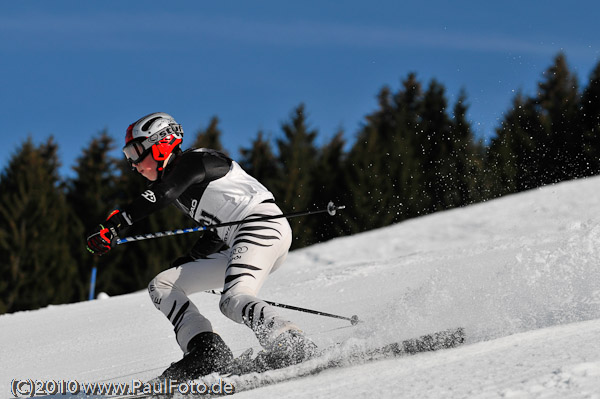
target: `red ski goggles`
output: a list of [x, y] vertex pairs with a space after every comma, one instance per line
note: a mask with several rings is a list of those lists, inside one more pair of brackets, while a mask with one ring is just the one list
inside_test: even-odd
[[137, 139], [131, 141], [123, 147], [123, 153], [130, 164], [135, 165], [142, 161], [150, 152], [155, 144], [157, 144], [163, 139], [172, 134], [178, 134], [183, 135], [183, 131], [180, 125], [173, 124], [162, 129], [143, 140]]

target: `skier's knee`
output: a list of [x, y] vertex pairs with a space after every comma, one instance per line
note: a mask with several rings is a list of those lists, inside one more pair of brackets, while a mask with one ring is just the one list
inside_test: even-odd
[[167, 289], [169, 290], [174, 288], [175, 284], [175, 280], [169, 272], [169, 269], [158, 274], [152, 281], [149, 286], [149, 290], [151, 285], [153, 285], [155, 289]]
[[160, 309], [161, 298], [164, 294], [170, 292], [175, 288], [173, 283], [166, 272], [162, 272], [152, 279], [148, 285], [148, 292], [151, 299], [156, 308]]
[[160, 294], [157, 290], [157, 281], [155, 277], [148, 285], [148, 292], [151, 299], [156, 308], [159, 309], [160, 299]]
[[153, 293], [155, 289], [155, 279], [152, 279], [148, 285], [147, 289], [149, 294], [152, 295], [152, 291]]

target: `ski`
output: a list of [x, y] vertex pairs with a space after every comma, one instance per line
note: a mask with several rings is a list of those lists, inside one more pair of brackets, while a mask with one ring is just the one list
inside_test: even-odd
[[453, 348], [461, 345], [465, 339], [464, 328], [457, 328], [424, 335], [420, 337], [376, 347], [370, 347], [366, 342], [358, 343], [347, 342], [325, 349], [319, 356], [294, 366], [297, 370], [293, 374], [277, 370], [271, 370], [266, 373], [249, 373], [238, 376], [232, 376], [225, 380], [233, 385], [236, 393], [250, 390], [308, 376], [318, 374], [329, 369], [347, 367], [387, 359], [413, 355], [421, 353]]
[[226, 375], [211, 374], [193, 381], [183, 382], [165, 380], [152, 382], [153, 392], [113, 397], [111, 399], [141, 399], [145, 398], [166, 399], [188, 395], [197, 395], [207, 398], [220, 397], [251, 390], [308, 376], [315, 375], [332, 368], [340, 368], [387, 359], [407, 356], [457, 347], [464, 343], [465, 333], [463, 328], [454, 328], [402, 341], [392, 343], [382, 346], [371, 346], [363, 340], [350, 340], [344, 343], [336, 344], [321, 351], [318, 355], [307, 361], [281, 369], [261, 370], [257, 371], [252, 369], [251, 351], [247, 351], [237, 358], [237, 369], [234, 373]]

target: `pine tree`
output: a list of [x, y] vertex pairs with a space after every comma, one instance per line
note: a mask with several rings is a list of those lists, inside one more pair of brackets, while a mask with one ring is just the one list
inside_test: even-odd
[[379, 93], [378, 97], [379, 109], [366, 117], [367, 123], [360, 131], [356, 140], [347, 157], [347, 171], [348, 193], [351, 197], [349, 211], [351, 228], [353, 232], [368, 230], [389, 224], [395, 219], [393, 209], [398, 207], [400, 200], [394, 206], [394, 182], [390, 177], [392, 173], [390, 160], [396, 157], [394, 151], [390, 149], [395, 139], [397, 126], [395, 118], [390, 89], [385, 86]]
[[586, 155], [586, 136], [580, 111], [580, 98], [575, 77], [569, 72], [564, 55], [558, 54], [554, 63], [544, 74], [546, 79], [539, 83], [539, 90], [535, 97], [525, 98], [520, 94], [515, 98], [512, 109], [507, 113], [497, 134], [490, 147], [487, 164], [494, 182], [490, 189], [497, 195], [526, 190], [540, 186], [587, 175], [591, 161]]
[[259, 131], [255, 140], [253, 139], [251, 148], [244, 148], [240, 149], [241, 159], [238, 161], [244, 170], [263, 184], [269, 189], [271, 189], [276, 186], [277, 182], [283, 179], [283, 172], [272, 150], [269, 140], [265, 139], [262, 131]]
[[354, 231], [358, 231], [380, 227], [428, 212], [431, 201], [430, 195], [425, 188], [428, 157], [431, 153], [429, 139], [425, 129], [430, 122], [425, 122], [423, 115], [425, 96], [415, 74], [410, 74], [402, 83], [403, 88], [394, 94], [385, 86], [378, 95], [379, 110], [367, 116], [367, 123], [361, 131], [348, 156], [349, 190], [354, 196], [353, 213]]
[[466, 94], [462, 91], [454, 108], [454, 120], [448, 114], [444, 87], [434, 80], [430, 84], [427, 91], [423, 92], [414, 74], [410, 74], [402, 83], [403, 88], [393, 95], [388, 87], [379, 92], [379, 109], [369, 116], [348, 156], [349, 187], [354, 196], [353, 226], [355, 231], [380, 227], [412, 217], [473, 202], [479, 197], [474, 192], [483, 191], [483, 183], [477, 180], [483, 172], [483, 144], [475, 145], [470, 125], [466, 119]]
[[223, 146], [221, 141], [221, 137], [222, 133], [218, 126], [219, 120], [217, 116], [213, 116], [210, 121], [208, 127], [205, 129], [200, 129], [196, 134], [195, 140], [192, 145], [193, 148], [208, 148], [220, 151], [226, 154], [227, 153]]
[[395, 171], [393, 175], [396, 179], [394, 185], [400, 205], [395, 214], [394, 222], [399, 222], [407, 218], [417, 216], [423, 212], [422, 204], [424, 171], [423, 170], [423, 149], [419, 144], [419, 138], [423, 135], [421, 112], [423, 97], [422, 85], [417, 81], [415, 73], [411, 73], [402, 83], [403, 87], [394, 97], [398, 130], [393, 148], [398, 160], [392, 163]]
[[584, 146], [583, 151], [586, 162], [584, 174], [588, 176], [593, 175], [600, 174], [600, 63], [598, 63], [590, 76], [589, 82], [583, 93], [581, 103], [581, 119], [584, 136]]
[[[311, 196], [312, 178], [315, 166], [315, 159], [317, 152], [314, 142], [318, 131], [308, 129], [305, 112], [305, 108], [302, 103], [293, 111], [290, 121], [283, 124], [282, 129], [284, 137], [277, 139], [278, 159], [284, 179], [278, 181], [273, 187], [274, 193], [285, 212], [293, 212], [307, 209], [310, 204]], [[294, 248], [304, 246], [312, 233], [305, 223], [304, 218], [298, 218], [290, 222], [294, 233], [294, 239], [293, 244]]]
[[50, 304], [63, 303], [72, 299], [72, 289], [79, 284], [76, 266], [71, 254], [69, 230], [69, 224], [73, 222], [73, 215], [66, 206], [65, 196], [60, 187], [60, 180], [58, 174], [59, 162], [57, 154], [58, 149], [52, 138], [37, 148], [29, 137], [11, 159], [0, 177], [0, 312], [11, 312], [36, 308]]
[[[348, 199], [346, 182], [343, 169], [345, 140], [343, 138], [343, 131], [340, 130], [331, 140], [318, 150], [317, 160], [313, 172], [311, 192], [312, 194], [311, 206], [314, 209], [324, 209], [330, 200], [336, 205], [344, 205]], [[314, 217], [307, 220], [307, 223], [311, 226], [312, 236], [307, 242], [311, 244], [328, 240], [343, 234], [349, 233], [349, 229], [345, 212], [341, 212], [334, 218], [325, 216], [321, 217]]]
[[424, 96], [420, 113], [422, 132], [419, 136], [419, 144], [422, 149], [423, 169], [423, 209], [427, 213], [443, 210], [453, 206], [453, 200], [449, 194], [453, 185], [454, 169], [455, 165], [451, 156], [453, 146], [450, 119], [447, 112], [447, 101], [445, 97], [445, 89], [438, 81], [432, 80]]
[[539, 92], [537, 96], [538, 111], [544, 132], [539, 138], [538, 149], [541, 153], [540, 165], [541, 171], [540, 184], [547, 184], [575, 178], [585, 174], [585, 161], [582, 157], [583, 143], [583, 130], [578, 117], [579, 99], [577, 80], [569, 71], [564, 54], [558, 54], [554, 63], [545, 73], [546, 79], [539, 83]]
[[534, 101], [525, 98], [519, 93], [514, 97], [512, 109], [505, 116], [501, 123], [501, 127], [496, 130], [496, 137], [492, 139], [488, 152], [486, 162], [486, 169], [488, 173], [488, 199], [533, 188], [539, 186], [540, 164], [540, 156], [537, 150], [537, 138], [541, 135], [542, 128], [540, 124]]
[[451, 143], [450, 155], [454, 164], [454, 168], [452, 182], [450, 185], [449, 204], [453, 206], [464, 206], [480, 200], [482, 196], [481, 192], [483, 185], [483, 145], [480, 141], [479, 146], [475, 141], [471, 126], [466, 117], [468, 109], [466, 92], [462, 89], [453, 110], [453, 119], [451, 122]]

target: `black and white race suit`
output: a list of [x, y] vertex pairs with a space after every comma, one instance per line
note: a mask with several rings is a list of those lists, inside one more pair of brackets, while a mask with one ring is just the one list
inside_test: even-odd
[[[269, 274], [278, 269], [287, 256], [291, 244], [292, 234], [287, 218], [258, 221], [215, 229], [218, 236], [228, 247], [215, 253], [204, 254], [198, 258], [161, 272], [150, 282], [148, 289], [153, 303], [173, 324], [177, 340], [184, 353], [190, 340], [197, 334], [213, 330], [210, 321], [201, 314], [189, 298], [189, 294], [214, 289], [223, 289], [219, 307], [224, 315], [238, 323], [244, 323], [254, 331], [261, 345], [267, 348], [280, 333], [290, 329], [298, 329], [295, 325], [279, 316], [275, 309], [256, 296]], [[160, 178], [128, 206], [122, 210], [127, 218], [133, 223], [172, 203], [198, 223], [207, 225], [282, 214], [271, 192], [255, 179], [249, 175], [234, 161], [215, 150], [197, 149], [178, 154], [165, 168]]]

